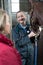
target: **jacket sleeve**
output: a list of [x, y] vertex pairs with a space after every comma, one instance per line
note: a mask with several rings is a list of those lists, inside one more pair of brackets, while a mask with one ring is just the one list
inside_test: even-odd
[[[19, 46], [24, 46], [24, 45], [31, 44], [30, 38], [27, 36], [22, 37], [21, 40], [19, 40], [18, 42], [21, 42], [19, 43]], [[21, 43], [21, 44], [20, 44]]]
[[19, 40], [19, 36], [18, 31], [17, 31], [14, 29], [12, 29], [12, 39], [15, 43], [16, 42]]
[[[22, 33], [20, 31], [19, 34], [17, 30], [16, 32], [13, 28], [12, 33], [12, 40], [16, 43], [17, 42], [21, 43], [22, 41], [23, 44], [27, 43], [31, 43], [30, 40], [31, 39], [27, 36], [29, 35], [22, 35]], [[25, 41], [24, 42], [24, 40], [25, 40]]]

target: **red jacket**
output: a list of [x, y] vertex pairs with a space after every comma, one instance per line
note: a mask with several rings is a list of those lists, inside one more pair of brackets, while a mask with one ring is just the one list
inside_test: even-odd
[[14, 47], [13, 49], [13, 43], [3, 35], [1, 33], [0, 35], [0, 65], [22, 65], [20, 56], [18, 52]]

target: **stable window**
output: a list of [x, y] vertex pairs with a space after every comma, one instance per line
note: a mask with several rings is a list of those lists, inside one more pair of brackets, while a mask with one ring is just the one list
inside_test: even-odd
[[12, 12], [16, 12], [20, 10], [19, 5], [19, 0], [11, 0], [12, 10]]

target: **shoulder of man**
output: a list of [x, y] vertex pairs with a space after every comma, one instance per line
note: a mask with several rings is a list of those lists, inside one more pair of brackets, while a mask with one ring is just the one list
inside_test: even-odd
[[12, 31], [18, 33], [19, 31], [19, 24], [16, 25], [16, 26], [12, 28]]

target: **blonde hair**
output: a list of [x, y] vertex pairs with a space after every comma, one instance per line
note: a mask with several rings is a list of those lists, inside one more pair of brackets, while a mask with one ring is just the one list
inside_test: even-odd
[[3, 33], [4, 31], [5, 25], [7, 21], [7, 17], [8, 15], [5, 11], [5, 10], [0, 9], [0, 33]]

